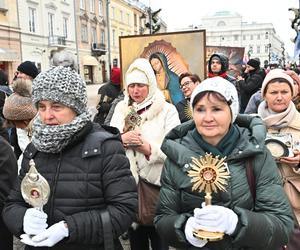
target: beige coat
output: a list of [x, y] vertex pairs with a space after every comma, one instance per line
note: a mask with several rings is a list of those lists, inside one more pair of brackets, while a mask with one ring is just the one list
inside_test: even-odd
[[[282, 177], [284, 186], [284, 189], [289, 199], [293, 209], [298, 221], [299, 224], [300, 222], [300, 169], [296, 169], [291, 167], [286, 164], [278, 164], [280, 173]], [[296, 143], [300, 143], [300, 113], [296, 111], [296, 114], [291, 122], [288, 127], [280, 129], [281, 130], [275, 130], [270, 128], [268, 129], [268, 133], [280, 132], [281, 133], [291, 133], [293, 137], [294, 142]]]

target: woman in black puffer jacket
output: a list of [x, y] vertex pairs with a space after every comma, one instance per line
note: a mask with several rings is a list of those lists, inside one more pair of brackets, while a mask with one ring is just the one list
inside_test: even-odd
[[[79, 75], [73, 69], [59, 66], [40, 74], [33, 82], [33, 101], [37, 105], [39, 116], [34, 120], [32, 143], [25, 149], [19, 180], [15, 188], [10, 194], [3, 212], [3, 218], [8, 228], [26, 244], [26, 249], [42, 249], [47, 248], [69, 250], [96, 250], [104, 249], [104, 243], [110, 236], [114, 241], [115, 249], [122, 249], [118, 237], [127, 230], [135, 217], [137, 206], [137, 199], [136, 186], [129, 167], [129, 163], [120, 140], [120, 136], [117, 130], [110, 127], [102, 127], [92, 123], [86, 106], [87, 98], [85, 84]], [[43, 212], [33, 208], [23, 200], [20, 188], [20, 183], [29, 169], [29, 159], [34, 160], [39, 173], [45, 177], [49, 184], [51, 191], [47, 204], [43, 206]], [[108, 212], [109, 218], [105, 221], [103, 215]], [[111, 234], [105, 234], [111, 224]]]

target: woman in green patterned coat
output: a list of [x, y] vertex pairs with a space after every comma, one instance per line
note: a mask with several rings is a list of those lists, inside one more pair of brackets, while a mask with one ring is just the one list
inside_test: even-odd
[[[159, 233], [168, 244], [180, 249], [216, 249], [220, 250], [235, 249], [267, 249], [274, 250], [287, 243], [291, 234], [293, 226], [293, 219], [290, 206], [281, 184], [276, 165], [271, 155], [264, 145], [266, 130], [260, 118], [246, 116], [240, 117], [235, 121], [239, 110], [237, 92], [233, 85], [226, 80], [219, 77], [215, 77], [206, 80], [196, 87], [191, 98], [191, 103], [193, 114], [193, 120], [177, 127], [170, 132], [165, 139], [162, 148], [167, 157], [161, 179], [161, 185], [160, 198], [155, 219], [155, 224]], [[212, 205], [208, 206], [203, 205], [205, 192], [192, 191], [193, 183], [188, 175], [191, 169], [192, 157], [198, 158], [209, 152], [214, 156], [226, 157], [224, 167], [230, 173], [230, 177], [227, 181], [226, 191], [220, 191], [212, 194]], [[195, 230], [201, 230], [224, 233], [223, 240], [209, 241], [192, 236]], [[246, 162], [250, 163], [255, 181], [255, 185], [249, 185], [250, 181], [246, 174]], [[251, 195], [251, 187], [256, 191]]]

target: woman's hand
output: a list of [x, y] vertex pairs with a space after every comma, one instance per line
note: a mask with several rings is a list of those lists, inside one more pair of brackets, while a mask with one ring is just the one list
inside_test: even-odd
[[136, 147], [142, 145], [143, 143], [140, 132], [135, 130], [131, 131], [129, 131], [121, 135], [122, 140], [124, 147], [130, 148], [131, 147]]
[[284, 163], [294, 168], [298, 168], [298, 167], [300, 163], [300, 151], [298, 150], [294, 150], [294, 152], [293, 150], [294, 156], [290, 157], [283, 157], [279, 158], [279, 162], [282, 163]]
[[136, 148], [136, 152], [137, 151], [143, 154], [147, 157], [149, 157], [151, 154], [151, 147], [149, 143], [146, 141], [144, 139], [142, 145]]
[[149, 143], [144, 139], [143, 139], [139, 130], [132, 130], [134, 131], [129, 131], [121, 135], [123, 144], [125, 148], [131, 148], [143, 154], [147, 157], [149, 157], [151, 154], [151, 148], [150, 143]]

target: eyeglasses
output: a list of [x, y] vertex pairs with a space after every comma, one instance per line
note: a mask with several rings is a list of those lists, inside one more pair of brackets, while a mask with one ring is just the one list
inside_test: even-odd
[[180, 89], [184, 89], [183, 88], [188, 86], [190, 84], [194, 82], [190, 80], [191, 81], [187, 81], [180, 85]]

